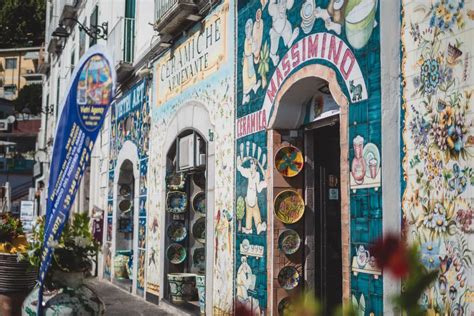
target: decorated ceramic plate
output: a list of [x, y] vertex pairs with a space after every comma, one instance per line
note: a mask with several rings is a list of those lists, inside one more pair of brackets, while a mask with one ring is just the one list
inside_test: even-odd
[[297, 287], [299, 283], [300, 279], [300, 276], [298, 272], [294, 266], [284, 266], [280, 271], [278, 275], [278, 281], [281, 287], [285, 289], [286, 290], [291, 290]]
[[288, 255], [290, 255], [296, 253], [300, 247], [301, 239], [297, 232], [291, 229], [290, 229], [283, 231], [279, 236], [278, 242], [279, 248], [281, 251]]
[[205, 270], [205, 248], [203, 247], [199, 247], [201, 248], [195, 248], [193, 254], [193, 266], [200, 270]]
[[194, 211], [200, 213], [204, 215], [206, 214], [206, 196], [205, 192], [202, 192], [202, 191], [195, 194], [192, 200], [192, 206]]
[[177, 191], [172, 191], [167, 193], [167, 210], [168, 212], [177, 214], [186, 212], [187, 202], [187, 196], [185, 192]]
[[294, 315], [292, 308], [291, 298], [289, 297], [285, 297], [279, 302], [278, 307], [278, 315], [281, 316]]
[[174, 242], [180, 242], [186, 239], [187, 235], [187, 230], [183, 223], [176, 221], [172, 221], [169, 225], [167, 229], [167, 234], [170, 239]]
[[127, 200], [122, 200], [119, 204], [119, 209], [121, 212], [125, 212], [129, 210], [131, 206], [131, 201], [126, 199]]
[[185, 186], [185, 178], [184, 174], [180, 173], [178, 174], [174, 173], [168, 176], [167, 176], [166, 180], [168, 189], [173, 190], [183, 190]]
[[125, 184], [122, 184], [120, 187], [119, 194], [122, 196], [127, 196], [131, 193], [131, 189], [129, 185]]
[[286, 224], [292, 224], [298, 222], [304, 214], [305, 207], [303, 198], [301, 197], [299, 193], [293, 190], [284, 190], [277, 195], [274, 201], [274, 210], [275, 214], [279, 220]]
[[167, 249], [167, 259], [173, 264], [179, 264], [183, 262], [186, 258], [187, 254], [186, 253], [186, 249], [181, 245], [176, 243], [172, 243]]
[[206, 221], [205, 217], [201, 217], [195, 222], [192, 228], [192, 232], [195, 239], [199, 242], [203, 244], [205, 243], [206, 235]]
[[275, 156], [275, 167], [278, 171], [281, 174], [285, 177], [293, 177], [297, 175], [303, 168], [304, 163], [304, 159], [301, 151], [297, 148], [293, 146], [284, 146], [278, 150]]

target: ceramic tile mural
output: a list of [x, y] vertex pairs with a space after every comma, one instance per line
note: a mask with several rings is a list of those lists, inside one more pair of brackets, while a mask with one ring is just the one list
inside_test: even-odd
[[403, 16], [402, 51], [403, 55], [402, 66], [403, 83], [402, 88], [402, 112], [403, 168], [402, 189], [403, 228], [407, 239], [420, 245], [423, 264], [429, 269], [440, 267], [439, 277], [423, 296], [421, 303], [432, 313], [455, 315], [471, 315], [474, 311], [473, 297], [474, 283], [473, 259], [474, 229], [472, 224], [474, 200], [473, 189], [474, 178], [473, 147], [474, 143], [473, 124], [473, 109], [474, 74], [473, 76], [474, 1], [470, 0], [419, 0], [415, 1], [402, 1]]
[[377, 0], [329, 0], [323, 1], [307, 0], [303, 1], [285, 0], [238, 0], [238, 4], [236, 132], [236, 238], [235, 294], [238, 301], [260, 314], [268, 314], [270, 289], [267, 285], [269, 276], [279, 274], [268, 266], [268, 219], [273, 215], [268, 213], [267, 180], [269, 147], [266, 130], [274, 110], [273, 106], [280, 90], [290, 76], [298, 72], [313, 63], [325, 67], [316, 68], [323, 77], [335, 72], [341, 96], [334, 95], [335, 99], [345, 99], [349, 101], [348, 125], [349, 135], [349, 165], [351, 184], [350, 202], [351, 248], [346, 250], [353, 261], [350, 285], [351, 296], [364, 315], [381, 315], [383, 311], [382, 274], [373, 265], [374, 258], [367, 251], [373, 241], [382, 234], [381, 184], [381, 128], [379, 7]]
[[[163, 274], [164, 266], [160, 258], [164, 258], [161, 240], [164, 233], [163, 215], [166, 211], [164, 199], [166, 188], [166, 164], [165, 157], [169, 148], [166, 144], [171, 144], [170, 139], [175, 139], [181, 131], [209, 119], [211, 126], [201, 133], [208, 143], [208, 148], [216, 148], [213, 157], [215, 164], [208, 167], [208, 187], [213, 180], [214, 200], [212, 204], [213, 240], [207, 240], [213, 248], [212, 266], [206, 268], [211, 270], [213, 292], [211, 309], [215, 315], [229, 315], [233, 310], [233, 276], [231, 267], [233, 266], [233, 227], [234, 209], [233, 205], [234, 177], [233, 171], [234, 151], [234, 70], [233, 66], [234, 36], [234, 8], [231, 1], [224, 1], [207, 16], [204, 23], [206, 28], [213, 24], [213, 44], [220, 47], [205, 54], [207, 62], [202, 69], [194, 67], [200, 63], [187, 64], [187, 57], [178, 53], [195, 40], [200, 42], [201, 36], [197, 27], [191, 30], [188, 37], [177, 41], [174, 56], [167, 53], [156, 61], [154, 68], [153, 97], [150, 154], [147, 177], [149, 181], [147, 203], [148, 214], [146, 291], [162, 298], [162, 281], [167, 279]], [[181, 63], [185, 69], [179, 76], [167, 75], [162, 69], [173, 71], [169, 66], [174, 58], [182, 58]], [[205, 113], [209, 117], [200, 117]], [[194, 108], [193, 112], [185, 112]]]
[[[110, 274], [113, 255], [111, 252], [112, 246], [113, 227], [114, 181], [117, 164], [117, 159], [125, 142], [130, 141], [135, 144], [138, 149], [139, 171], [140, 175], [139, 184], [139, 205], [138, 250], [138, 275], [137, 290], [143, 290], [144, 281], [139, 278], [144, 277], [145, 265], [145, 260], [140, 260], [140, 256], [145, 257], [146, 243], [146, 228], [147, 214], [145, 205], [147, 193], [147, 174], [150, 122], [149, 95], [146, 81], [141, 81], [122, 94], [123, 95], [112, 104], [111, 115], [111, 129], [109, 171], [109, 188], [107, 214], [107, 243], [106, 243], [108, 259], [106, 259], [104, 268], [106, 277], [110, 279]], [[126, 155], [133, 155], [133, 153], [126, 153]]]

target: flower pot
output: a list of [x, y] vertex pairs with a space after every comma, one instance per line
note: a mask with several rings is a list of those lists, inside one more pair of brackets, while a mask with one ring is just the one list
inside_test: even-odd
[[[92, 316], [105, 314], [105, 306], [96, 293], [86, 285], [83, 284], [74, 289], [66, 287], [50, 291], [44, 291], [43, 300], [45, 306], [43, 310], [45, 316], [88, 315]], [[22, 310], [22, 315], [27, 316], [36, 315], [38, 300], [39, 287], [37, 285], [27, 297], [23, 303]]]
[[198, 291], [199, 301], [200, 308], [200, 312], [203, 316], [205, 313], [205, 296], [206, 290], [205, 275], [196, 275], [196, 287]]
[[37, 272], [29, 270], [29, 264], [25, 262], [17, 262], [17, 255], [7, 254], [0, 254], [0, 315], [5, 316], [20, 315], [20, 307], [21, 303], [29, 292], [33, 287], [35, 283]]
[[166, 276], [168, 276], [168, 281], [170, 288], [170, 296], [173, 303], [179, 303], [184, 301], [186, 296], [190, 292], [188, 287], [194, 283], [196, 275], [191, 273], [170, 273]]

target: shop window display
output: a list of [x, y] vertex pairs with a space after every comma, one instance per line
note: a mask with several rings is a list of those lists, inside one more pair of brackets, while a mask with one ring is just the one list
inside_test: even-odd
[[181, 133], [169, 150], [167, 156], [166, 208], [165, 274], [167, 283], [165, 297], [173, 304], [187, 308], [196, 309], [200, 307], [202, 313], [205, 309], [205, 303], [206, 245], [206, 227], [207, 205], [206, 176], [207, 144], [199, 134], [192, 130], [188, 130]]

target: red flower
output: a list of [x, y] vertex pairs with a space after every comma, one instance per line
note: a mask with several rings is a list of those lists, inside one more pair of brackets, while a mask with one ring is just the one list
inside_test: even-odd
[[380, 268], [385, 269], [392, 273], [395, 276], [399, 278], [403, 278], [407, 276], [409, 272], [410, 267], [409, 260], [409, 255], [408, 250], [405, 245], [401, 241], [399, 237], [395, 235], [386, 235], [383, 239], [379, 239], [375, 244], [370, 250], [371, 254], [375, 257], [377, 265]]

